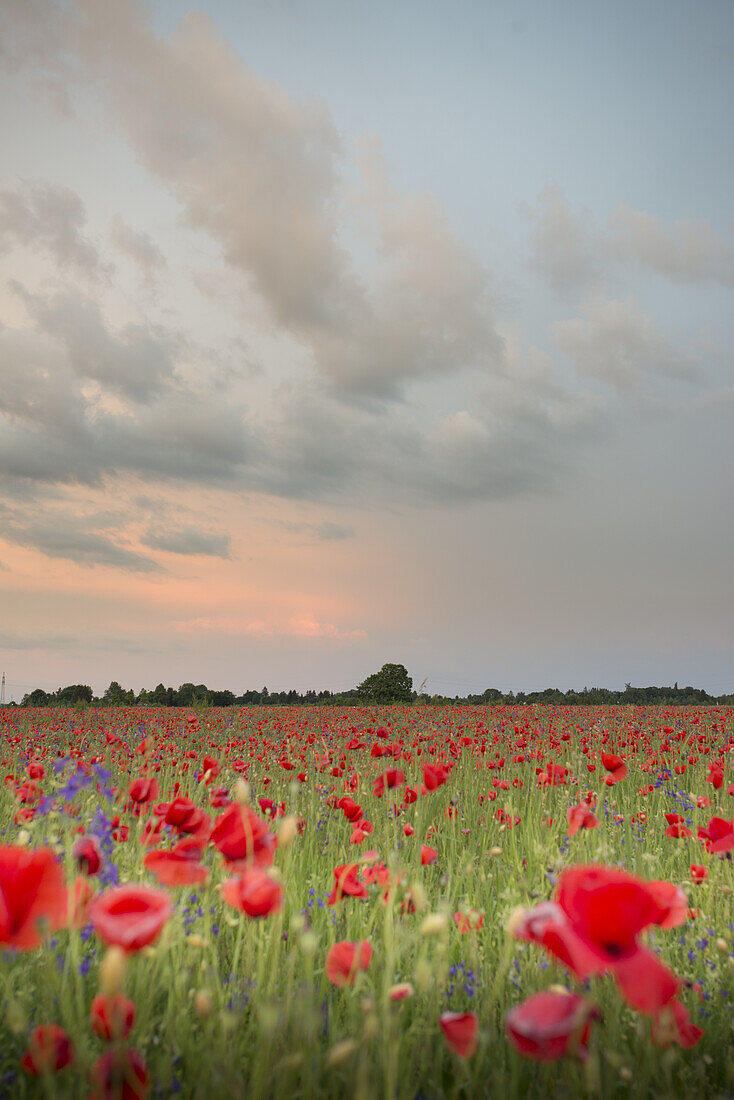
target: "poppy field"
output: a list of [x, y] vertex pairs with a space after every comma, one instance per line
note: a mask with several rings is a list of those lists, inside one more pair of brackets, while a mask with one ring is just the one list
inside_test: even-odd
[[0, 1096], [79, 1098], [351, 1097], [402, 1100], [483, 1097], [732, 1097], [734, 1081], [734, 710], [721, 708], [413, 707], [0, 710], [0, 749], [4, 779], [0, 814]]

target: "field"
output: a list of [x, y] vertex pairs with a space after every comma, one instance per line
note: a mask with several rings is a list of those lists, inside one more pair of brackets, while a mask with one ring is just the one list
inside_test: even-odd
[[1, 1097], [344, 1097], [433, 1100], [464, 1097], [729, 1097], [734, 1095], [734, 711], [719, 709], [406, 708], [379, 709], [0, 710], [0, 749], [5, 779], [0, 809]]

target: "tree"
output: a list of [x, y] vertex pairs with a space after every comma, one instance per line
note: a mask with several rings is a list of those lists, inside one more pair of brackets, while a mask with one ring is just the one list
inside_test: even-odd
[[357, 692], [359, 696], [366, 704], [382, 705], [394, 703], [410, 703], [413, 697], [412, 686], [412, 680], [403, 664], [384, 664], [380, 671], [371, 675], [357, 687]]
[[21, 706], [35, 708], [49, 706], [53, 700], [53, 696], [42, 689], [38, 688], [23, 696]]
[[56, 694], [56, 703], [61, 706], [73, 706], [79, 704], [91, 704], [93, 697], [93, 692], [90, 686], [77, 684], [60, 688]]

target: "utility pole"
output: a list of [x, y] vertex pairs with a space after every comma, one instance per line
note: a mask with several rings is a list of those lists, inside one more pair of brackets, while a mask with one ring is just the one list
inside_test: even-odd
[[5, 706], [5, 689], [6, 681], [5, 674], [3, 671], [2, 676], [2, 680], [0, 686], [0, 706]]

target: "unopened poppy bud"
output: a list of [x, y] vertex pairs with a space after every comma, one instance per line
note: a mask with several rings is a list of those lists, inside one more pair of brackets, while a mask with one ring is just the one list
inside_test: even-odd
[[327, 1063], [329, 1067], [334, 1068], [339, 1066], [349, 1059], [357, 1048], [357, 1043], [351, 1039], [346, 1039], [335, 1044], [330, 1050], [327, 1056]]
[[388, 992], [389, 999], [392, 1001], [400, 1001], [408, 998], [412, 996], [414, 991], [411, 983], [405, 982], [392, 985]]
[[523, 922], [525, 919], [526, 911], [523, 906], [517, 906], [510, 915], [507, 925], [507, 930], [510, 935], [514, 936], [517, 929]]
[[373, 1012], [365, 1016], [363, 1033], [366, 1040], [371, 1040], [377, 1036], [379, 1028], [378, 1019], [375, 1013]]
[[122, 990], [125, 980], [127, 966], [126, 955], [122, 948], [118, 946], [110, 946], [106, 952], [100, 965], [99, 978], [99, 987], [101, 992], [111, 996]]
[[420, 928], [421, 935], [426, 936], [440, 935], [447, 927], [447, 918], [445, 913], [435, 912], [425, 917]]
[[299, 944], [301, 951], [306, 955], [313, 955], [317, 947], [317, 942], [316, 937], [313, 932], [307, 931], [300, 937]]
[[490, 849], [490, 855], [495, 858], [500, 856], [502, 853], [502, 848], [495, 846]]
[[426, 900], [425, 891], [421, 883], [417, 882], [410, 888], [411, 901], [414, 910], [419, 911], [425, 908]]
[[619, 1071], [620, 1076], [625, 1082], [629, 1082], [633, 1080], [633, 1075], [631, 1071], [628, 1067], [624, 1066]]
[[28, 844], [30, 840], [30, 832], [25, 829], [21, 829], [18, 834], [16, 839], [16, 843], [20, 846], [24, 846]]
[[424, 993], [428, 991], [431, 985], [432, 979], [432, 970], [426, 959], [420, 959], [416, 965], [415, 970], [415, 984], [419, 991]]
[[235, 801], [241, 805], [247, 805], [250, 800], [250, 787], [248, 782], [243, 779], [239, 779], [236, 784], [234, 789]]
[[291, 844], [297, 834], [297, 821], [295, 817], [291, 815], [282, 819], [277, 836], [279, 848], [284, 848]]
[[194, 1009], [198, 1017], [202, 1019], [206, 1018], [211, 1015], [213, 1005], [210, 993], [203, 989], [201, 989], [196, 992], [194, 999]]
[[24, 1009], [21, 1003], [17, 1000], [11, 999], [8, 1003], [6, 1011], [6, 1019], [8, 1027], [13, 1034], [17, 1036], [26, 1033], [28, 1026], [28, 1020]]
[[208, 942], [204, 937], [197, 933], [193, 933], [187, 937], [186, 941], [190, 947], [202, 949], [208, 947]]
[[549, 992], [564, 995], [570, 995], [569, 990], [565, 987], [559, 984], [554, 984], [549, 987]]
[[728, 953], [729, 950], [729, 946], [726, 941], [722, 938], [718, 938], [716, 941], [716, 946], [719, 952], [723, 954]]

